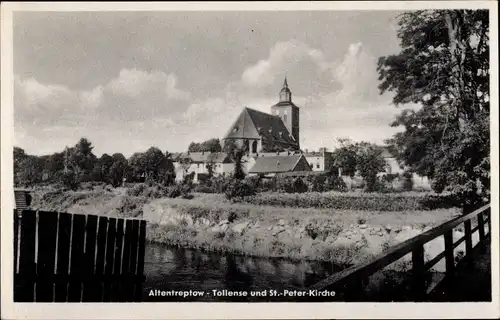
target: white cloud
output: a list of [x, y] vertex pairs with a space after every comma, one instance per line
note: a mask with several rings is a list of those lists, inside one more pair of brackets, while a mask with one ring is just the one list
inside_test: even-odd
[[164, 93], [168, 99], [186, 100], [190, 98], [190, 94], [177, 88], [177, 78], [175, 74], [171, 73], [167, 75], [166, 73], [160, 71], [148, 72], [136, 69], [122, 69], [120, 72], [118, 77], [110, 81], [108, 85], [107, 85], [115, 94], [128, 96], [132, 98], [136, 98], [143, 94], [150, 92]]
[[222, 138], [228, 128], [245, 106], [266, 112], [277, 100], [283, 74], [287, 74], [295, 103], [301, 108], [301, 147], [311, 149], [336, 146], [336, 138], [343, 137], [380, 143], [396, 131], [388, 126], [399, 111], [392, 105], [390, 96], [379, 96], [375, 57], [360, 43], [351, 44], [345, 51], [345, 55], [339, 60], [329, 59], [321, 50], [294, 40], [286, 42], [278, 42], [270, 49], [268, 57], [248, 66], [242, 73], [240, 81], [228, 83], [223, 93], [213, 94], [209, 99], [201, 99], [180, 88], [175, 74], [158, 71], [149, 72], [137, 69], [122, 69], [117, 77], [88, 91], [74, 91], [61, 85], [44, 85], [33, 79], [16, 81], [16, 142], [29, 151], [42, 150], [47, 153], [61, 150], [66, 144], [74, 144], [82, 135], [87, 137], [95, 144], [97, 153], [121, 152], [128, 156], [137, 151], [144, 150], [153, 145], [169, 151], [183, 151], [191, 141], [200, 141], [215, 137]]
[[326, 59], [325, 55], [321, 50], [313, 48], [307, 44], [294, 40], [276, 43], [270, 50], [268, 57], [246, 68], [241, 76], [241, 80], [244, 85], [251, 88], [268, 89], [282, 83], [284, 77], [286, 74], [295, 88], [300, 88], [301, 92], [310, 92], [314, 94], [327, 90], [331, 90], [335, 86], [333, 76], [329, 71], [331, 67], [331, 62]]

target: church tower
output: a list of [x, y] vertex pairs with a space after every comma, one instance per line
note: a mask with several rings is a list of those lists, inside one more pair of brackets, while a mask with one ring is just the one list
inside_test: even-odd
[[287, 78], [285, 77], [284, 81], [283, 86], [279, 94], [279, 102], [271, 107], [271, 111], [272, 115], [280, 117], [282, 121], [285, 125], [291, 135], [293, 140], [299, 145], [299, 132], [300, 126], [299, 113], [299, 109], [292, 101], [292, 93], [288, 87]]

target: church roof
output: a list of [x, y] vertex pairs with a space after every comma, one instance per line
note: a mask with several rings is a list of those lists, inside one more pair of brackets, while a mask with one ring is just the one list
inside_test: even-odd
[[254, 165], [249, 171], [249, 173], [271, 173], [288, 172], [293, 171], [303, 156], [301, 155], [291, 155], [287, 156], [277, 156], [261, 157], [257, 157]]
[[265, 140], [274, 140], [272, 141], [293, 145], [298, 144], [292, 138], [290, 133], [282, 121], [279, 117], [252, 109], [246, 107], [229, 130], [225, 137], [226, 139], [249, 138], [258, 139], [262, 137]]

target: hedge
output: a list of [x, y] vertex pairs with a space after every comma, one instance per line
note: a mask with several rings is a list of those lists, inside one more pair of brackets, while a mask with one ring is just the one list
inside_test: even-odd
[[422, 210], [432, 210], [440, 208], [449, 208], [458, 206], [449, 197], [437, 195], [380, 194], [358, 193], [354, 194], [350, 193], [330, 193], [311, 192], [302, 194], [276, 193], [263, 193], [241, 199], [241, 202], [257, 205], [265, 205], [283, 207], [308, 208], [325, 208], [343, 210], [389, 211]]

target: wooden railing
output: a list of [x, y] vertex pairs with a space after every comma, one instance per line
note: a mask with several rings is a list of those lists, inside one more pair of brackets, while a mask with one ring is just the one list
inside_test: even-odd
[[[412, 256], [412, 269], [410, 274], [412, 301], [423, 301], [428, 291], [425, 280], [426, 274], [429, 270], [444, 258], [445, 260], [446, 270], [444, 279], [448, 279], [453, 276], [455, 268], [455, 260], [454, 249], [465, 241], [465, 259], [469, 258], [473, 248], [472, 234], [479, 231], [479, 241], [476, 246], [484, 246], [486, 239], [490, 237], [491, 227], [490, 203], [470, 213], [458, 217], [397, 245], [370, 261], [344, 270], [312, 286], [307, 289], [330, 290], [342, 290], [348, 287], [350, 292], [363, 290], [370, 276], [409, 254]], [[424, 257], [424, 245], [440, 236], [444, 236], [445, 250], [426, 263]], [[455, 242], [453, 240], [453, 229], [461, 224], [464, 224], [464, 236]], [[471, 220], [477, 216], [477, 225], [473, 229]], [[487, 223], [488, 233], [484, 230]]]

